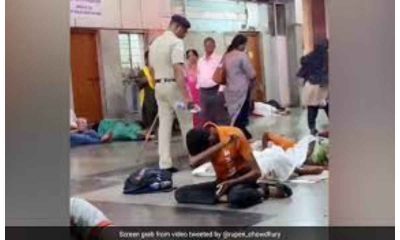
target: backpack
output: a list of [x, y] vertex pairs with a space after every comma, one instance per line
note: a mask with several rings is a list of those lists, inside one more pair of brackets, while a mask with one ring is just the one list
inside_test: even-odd
[[125, 181], [123, 192], [125, 194], [137, 194], [157, 192], [166, 192], [174, 190], [173, 185], [172, 176], [171, 172], [162, 169], [152, 168], [145, 168], [131, 174]]

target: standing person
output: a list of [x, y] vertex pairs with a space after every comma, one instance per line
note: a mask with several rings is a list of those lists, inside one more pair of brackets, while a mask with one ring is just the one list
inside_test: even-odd
[[[197, 72], [198, 56], [199, 58], [198, 52], [194, 49], [190, 49], [186, 51], [187, 66], [186, 73], [186, 82], [188, 89], [195, 104], [200, 105], [200, 95], [197, 83]], [[200, 117], [200, 113], [196, 113], [193, 117], [193, 123], [194, 127], [199, 127], [201, 126], [203, 122]]]
[[318, 134], [318, 130], [316, 128], [316, 120], [320, 108], [323, 108], [329, 117], [328, 91], [328, 40], [323, 40], [316, 45], [314, 50], [307, 55], [301, 58], [301, 67], [296, 76], [300, 77], [304, 79], [304, 84], [302, 97], [302, 101], [305, 106], [307, 106], [307, 110], [308, 126], [312, 135]]
[[[149, 55], [150, 65], [154, 68], [155, 82], [155, 93], [158, 106], [159, 116], [159, 147], [158, 151], [160, 156], [159, 165], [160, 169], [167, 169], [172, 172], [179, 171], [173, 167], [170, 147], [172, 127], [175, 113], [178, 119], [180, 126], [182, 135], [184, 140], [187, 132], [192, 128], [193, 122], [191, 113], [187, 110], [193, 108], [193, 102], [186, 88], [184, 76], [185, 76], [185, 71], [184, 67], [185, 57], [183, 38], [185, 37], [190, 25], [189, 21], [184, 17], [179, 15], [173, 15], [168, 28], [162, 35], [156, 38], [150, 46]], [[186, 106], [182, 108], [182, 103]]]
[[155, 96], [155, 81], [153, 73], [153, 69], [149, 66], [149, 53], [147, 50], [144, 55], [145, 61], [145, 65], [141, 72], [142, 78], [137, 82], [140, 89], [141, 89], [142, 103], [142, 120], [145, 128], [150, 128], [157, 115], [158, 108]]
[[214, 39], [210, 37], [206, 37], [204, 41], [204, 45], [205, 55], [200, 58], [198, 65], [198, 85], [200, 89], [200, 99], [202, 112], [201, 114], [204, 121], [208, 121], [213, 122], [217, 124], [224, 125], [228, 125], [229, 121], [225, 107], [225, 102], [223, 94], [223, 87], [219, 85], [213, 81], [213, 75], [221, 61], [221, 56], [215, 53], [216, 44]]
[[250, 106], [250, 94], [252, 86], [255, 84], [256, 72], [250, 61], [249, 56], [245, 53], [247, 41], [247, 37], [241, 34], [235, 36], [227, 50], [223, 60], [223, 65], [225, 69], [226, 77], [226, 87], [224, 91], [224, 94], [229, 115], [231, 120], [231, 124], [241, 129], [245, 135], [247, 139], [251, 139], [253, 137], [245, 127], [249, 124]]

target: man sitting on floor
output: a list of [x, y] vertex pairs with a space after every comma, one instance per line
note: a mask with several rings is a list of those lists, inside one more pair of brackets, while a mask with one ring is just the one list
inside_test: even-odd
[[216, 173], [216, 181], [186, 186], [177, 189], [175, 193], [175, 197], [178, 203], [212, 204], [227, 201], [232, 208], [243, 208], [252, 206], [261, 202], [269, 197], [289, 197], [292, 193], [289, 187], [281, 184], [274, 187], [266, 184], [257, 184], [257, 181], [261, 175], [260, 169], [252, 153], [252, 150], [246, 138], [240, 129], [235, 127], [223, 126], [217, 126], [211, 123], [207, 123], [203, 128], [190, 130], [187, 135], [186, 139], [189, 152], [191, 156], [190, 161], [190, 167], [195, 168], [209, 161], [211, 161]]
[[70, 113], [70, 141], [71, 147], [73, 147], [83, 145], [96, 144], [107, 143], [112, 141], [112, 134], [110, 133], [100, 136], [95, 130], [91, 129], [89, 129], [87, 121], [85, 118], [77, 118], [73, 110], [71, 108]]

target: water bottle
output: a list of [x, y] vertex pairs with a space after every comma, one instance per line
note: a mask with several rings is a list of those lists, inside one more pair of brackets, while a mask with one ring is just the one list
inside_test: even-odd
[[183, 102], [177, 102], [176, 104], [176, 108], [180, 110], [185, 110], [189, 111], [194, 114], [198, 113], [202, 110], [200, 108], [196, 103], [195, 105], [194, 103], [192, 108], [188, 108], [187, 104]]
[[177, 102], [176, 104], [176, 108], [180, 110], [187, 110], [187, 107], [185, 103], [183, 102]]

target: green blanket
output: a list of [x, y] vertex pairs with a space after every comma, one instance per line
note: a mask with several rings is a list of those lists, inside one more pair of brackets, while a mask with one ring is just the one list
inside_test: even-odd
[[106, 119], [101, 121], [98, 130], [99, 135], [102, 136], [109, 133], [112, 133], [113, 139], [115, 141], [126, 141], [139, 140], [143, 139], [143, 133], [142, 135], [143, 130], [141, 126], [139, 124], [132, 122], [126, 122], [122, 120], [114, 119]]

